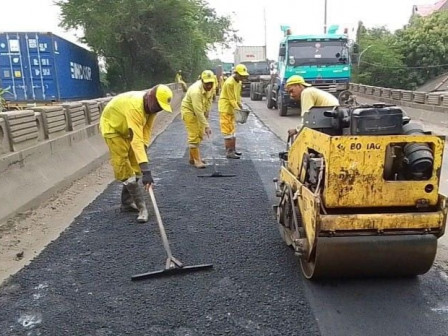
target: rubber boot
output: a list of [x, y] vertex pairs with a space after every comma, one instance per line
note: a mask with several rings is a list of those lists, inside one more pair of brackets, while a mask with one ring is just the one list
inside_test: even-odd
[[190, 154], [193, 158], [194, 163], [193, 163], [196, 168], [201, 169], [205, 168], [206, 166], [202, 161], [200, 157], [200, 153], [199, 148], [190, 148]]
[[137, 206], [134, 201], [127, 188], [124, 184], [122, 189], [121, 196], [121, 202], [120, 211], [123, 212], [137, 212], [139, 211]]
[[126, 186], [131, 196], [132, 196], [139, 211], [138, 217], [137, 218], [137, 222], [142, 223], [144, 223], [148, 221], [148, 212], [143, 194], [143, 190], [137, 182], [129, 182]]
[[240, 157], [239, 156], [235, 154], [235, 151], [233, 145], [233, 138], [228, 138], [230, 139], [225, 139], [226, 157], [226, 158], [231, 159], [240, 159]]
[[[194, 159], [191, 154], [191, 151], [189, 151], [190, 155], [189, 153], [189, 164], [194, 165]], [[206, 161], [203, 159], [201, 159], [201, 162], [204, 164], [206, 164]]]
[[238, 152], [236, 149], [236, 137], [233, 137], [233, 140], [232, 145], [234, 149], [236, 155], [241, 156], [242, 154], [242, 152]]

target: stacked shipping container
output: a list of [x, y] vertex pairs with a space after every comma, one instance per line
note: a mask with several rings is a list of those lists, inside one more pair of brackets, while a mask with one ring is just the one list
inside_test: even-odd
[[7, 100], [18, 102], [37, 102], [64, 101], [97, 98], [102, 96], [99, 77], [98, 61], [95, 54], [81, 47], [51, 33], [27, 32], [0, 32], [0, 87], [5, 88], [10, 87], [9, 92], [3, 97]]

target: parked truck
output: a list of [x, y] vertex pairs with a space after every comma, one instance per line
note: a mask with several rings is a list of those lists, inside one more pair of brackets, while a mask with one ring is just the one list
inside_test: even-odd
[[267, 108], [277, 108], [280, 116], [286, 116], [289, 107], [299, 107], [297, 103], [289, 98], [289, 96], [285, 89], [286, 80], [293, 75], [300, 75], [309, 83], [316, 87], [329, 92], [340, 98], [347, 95], [348, 91], [351, 74], [351, 61], [349, 53], [349, 41], [347, 35], [333, 33], [318, 35], [291, 35], [289, 30], [285, 30], [285, 35], [280, 44], [279, 52], [278, 67], [276, 76], [272, 76], [271, 81], [266, 90]]
[[242, 82], [242, 96], [250, 96], [252, 100], [261, 100], [264, 95], [266, 85], [269, 83], [270, 75], [269, 63], [266, 57], [266, 46], [238, 46], [235, 51], [234, 56], [234, 64], [244, 64], [247, 68], [250, 75]]
[[25, 105], [31, 103], [38, 103], [47, 104], [53, 102], [59, 102], [97, 98], [103, 96], [100, 84], [98, 60], [95, 54], [52, 33], [30, 32], [0, 32], [0, 88], [9, 88], [4, 97], [6, 104], [13, 106]]

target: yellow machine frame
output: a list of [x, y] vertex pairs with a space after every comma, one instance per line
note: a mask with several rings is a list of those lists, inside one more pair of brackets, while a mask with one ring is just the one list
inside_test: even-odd
[[[314, 255], [319, 235], [324, 237], [380, 235], [384, 234], [401, 235], [432, 234], [438, 238], [444, 233], [448, 211], [447, 198], [439, 193], [439, 181], [442, 164], [444, 145], [444, 137], [429, 135], [355, 136], [332, 136], [307, 128], [303, 128], [289, 150], [287, 165], [281, 168], [280, 177], [281, 184], [288, 184], [294, 194], [294, 202], [300, 211], [302, 226], [306, 233], [307, 247], [303, 249], [306, 253], [301, 257], [310, 261]], [[426, 143], [431, 147], [434, 157], [432, 177], [424, 181], [389, 181], [384, 179], [383, 175], [387, 146], [399, 143]], [[304, 183], [305, 175], [302, 168], [304, 157], [312, 151], [319, 153], [325, 162], [322, 191], [313, 192]], [[418, 205], [423, 199], [424, 209], [418, 209]], [[294, 232], [290, 231], [290, 236], [300, 238]]]

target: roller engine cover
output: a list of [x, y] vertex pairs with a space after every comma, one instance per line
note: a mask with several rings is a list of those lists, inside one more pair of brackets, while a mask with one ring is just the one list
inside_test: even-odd
[[401, 109], [395, 106], [388, 106], [381, 104], [375, 104], [370, 107], [364, 107], [354, 108], [351, 113], [350, 122], [350, 130], [349, 134], [354, 135], [400, 135], [403, 131], [403, 113]]

